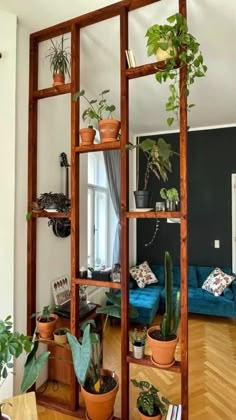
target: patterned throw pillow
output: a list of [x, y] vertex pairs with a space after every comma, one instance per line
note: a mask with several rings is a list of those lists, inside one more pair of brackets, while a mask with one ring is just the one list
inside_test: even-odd
[[220, 268], [217, 267], [212, 271], [203, 284], [202, 287], [204, 289], [211, 293], [212, 293], [216, 296], [220, 296], [223, 292], [226, 287], [230, 285], [233, 280], [236, 278], [223, 272]]
[[137, 284], [140, 288], [144, 288], [147, 285], [158, 282], [157, 278], [150, 268], [150, 267], [147, 261], [145, 261], [141, 264], [136, 266], [131, 267], [129, 271], [134, 280], [138, 283]]

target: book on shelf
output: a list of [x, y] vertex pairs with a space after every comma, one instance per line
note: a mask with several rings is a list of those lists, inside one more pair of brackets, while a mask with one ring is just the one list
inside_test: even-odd
[[168, 408], [167, 417], [166, 415], [166, 420], [181, 420], [182, 414], [182, 406], [180, 405], [174, 405], [170, 404]]
[[128, 49], [129, 50], [125, 50], [127, 63], [128, 64], [128, 68], [131, 68], [136, 66], [136, 62], [134, 54], [132, 50]]

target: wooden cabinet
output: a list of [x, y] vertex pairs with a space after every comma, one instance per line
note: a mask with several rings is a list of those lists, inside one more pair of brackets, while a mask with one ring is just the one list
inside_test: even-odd
[[[131, 363], [147, 366], [157, 369], [152, 363], [150, 357], [140, 360], [134, 359], [129, 352], [128, 290], [129, 266], [129, 220], [133, 218], [160, 218], [177, 217], [181, 219], [180, 235], [181, 263], [181, 361], [177, 361], [170, 371], [181, 373], [181, 390], [183, 410], [182, 420], [188, 420], [188, 330], [187, 307], [187, 169], [186, 161], [187, 137], [186, 97], [183, 93], [185, 84], [186, 72], [184, 66], [180, 71], [180, 89], [182, 93], [180, 99], [180, 176], [181, 208], [179, 212], [152, 212], [146, 213], [129, 211], [128, 192], [128, 173], [129, 169], [128, 156], [125, 146], [129, 140], [129, 80], [147, 76], [157, 73], [155, 63], [147, 64], [127, 69], [125, 51], [128, 47], [128, 22], [129, 12], [156, 2], [158, 7], [158, 0], [124, 0], [117, 3], [35, 33], [30, 35], [30, 75], [29, 98], [29, 132], [28, 203], [29, 207], [36, 197], [37, 167], [37, 116], [38, 102], [44, 98], [71, 93], [71, 214], [67, 215], [71, 222], [71, 284], [72, 296], [70, 329], [74, 334], [78, 333], [79, 323], [77, 308], [79, 304], [77, 290], [80, 284], [87, 284], [99, 287], [107, 287], [121, 289], [122, 300], [121, 335], [121, 364], [122, 372], [120, 380], [121, 386], [121, 419], [129, 420], [129, 368]], [[85, 152], [118, 149], [121, 153], [121, 284], [79, 278], [79, 271], [80, 262], [79, 257], [80, 238], [79, 219], [79, 175], [80, 155]], [[118, 15], [120, 23], [120, 98], [121, 120], [121, 141], [102, 144], [96, 144], [89, 147], [79, 146], [79, 104], [72, 99], [74, 93], [79, 90], [80, 58], [80, 29], [86, 26], [109, 19]], [[71, 33], [71, 83], [54, 88], [38, 90], [38, 55], [39, 43], [64, 33]], [[32, 335], [35, 321], [30, 316], [36, 311], [36, 225], [38, 217], [32, 217], [28, 224], [28, 292], [27, 307], [28, 333]], [[59, 365], [55, 366], [48, 371], [52, 378], [53, 374], [58, 378], [71, 386], [71, 400], [66, 412], [75, 413], [78, 407], [78, 385], [74, 376]], [[186, 0], [179, 0], [179, 11], [186, 16]], [[65, 217], [65, 215], [56, 214], [56, 217]], [[45, 213], [41, 217], [49, 217]]]

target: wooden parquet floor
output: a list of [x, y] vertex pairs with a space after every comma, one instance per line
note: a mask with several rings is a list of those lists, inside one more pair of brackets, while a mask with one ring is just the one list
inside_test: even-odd
[[[190, 315], [189, 320], [189, 420], [236, 420], [236, 322], [230, 319], [224, 318]], [[144, 379], [156, 385], [161, 392], [165, 396], [175, 403], [180, 402], [180, 375], [157, 369], [149, 368], [145, 368], [132, 364], [130, 367], [130, 378]], [[120, 375], [120, 326], [117, 324], [111, 327], [107, 325], [105, 334], [104, 351], [105, 357], [104, 366], [114, 370]], [[74, 418], [39, 406], [38, 409], [39, 420], [70, 420]], [[130, 420], [137, 420], [138, 418], [135, 407], [137, 394], [137, 390], [131, 386], [130, 391]], [[116, 400], [115, 411], [115, 415], [120, 416], [120, 391]]]

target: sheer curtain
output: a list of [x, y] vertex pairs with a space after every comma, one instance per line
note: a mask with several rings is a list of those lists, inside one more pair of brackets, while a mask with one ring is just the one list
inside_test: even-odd
[[103, 151], [106, 172], [108, 183], [109, 189], [114, 210], [118, 220], [116, 229], [114, 242], [113, 249], [113, 256], [112, 261], [114, 266], [115, 263], [120, 263], [120, 234], [121, 230], [120, 221], [120, 150], [113, 150], [111, 151]]

